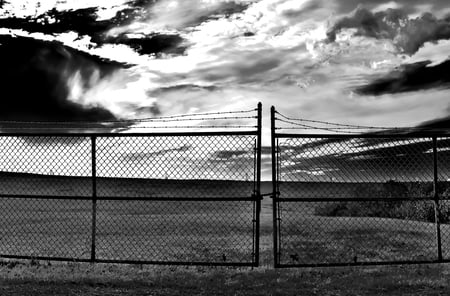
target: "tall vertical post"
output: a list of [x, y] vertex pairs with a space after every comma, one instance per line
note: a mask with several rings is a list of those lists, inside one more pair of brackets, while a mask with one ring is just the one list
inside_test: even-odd
[[439, 199], [438, 188], [438, 160], [437, 141], [437, 137], [433, 136], [432, 140], [433, 146], [433, 182], [434, 204], [435, 216], [436, 230], [436, 234], [438, 253], [438, 261], [443, 261], [442, 253], [440, 221], [439, 213], [440, 213]]
[[262, 200], [261, 191], [261, 165], [262, 143], [262, 104], [263, 103], [259, 102], [257, 108], [257, 145], [256, 150], [257, 148], [256, 155], [256, 193], [255, 191], [256, 197], [256, 231], [255, 254], [255, 266], [259, 266], [260, 233], [260, 224], [261, 204]]
[[277, 212], [277, 199], [278, 195], [277, 188], [277, 162], [276, 155], [278, 147], [276, 146], [275, 137], [275, 108], [273, 105], [271, 108], [271, 148], [272, 170], [272, 198], [273, 220], [273, 246], [274, 266], [278, 267], [279, 262], [278, 253], [278, 228], [277, 221], [278, 217]]
[[91, 261], [95, 263], [96, 257], [96, 226], [97, 206], [97, 183], [96, 174], [97, 176], [96, 169], [96, 136], [91, 136], [91, 149], [92, 183], [92, 218], [91, 241]]

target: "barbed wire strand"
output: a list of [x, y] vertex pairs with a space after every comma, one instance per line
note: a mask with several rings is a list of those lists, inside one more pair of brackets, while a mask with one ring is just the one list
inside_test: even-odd
[[[350, 134], [360, 134], [363, 132], [358, 132], [350, 131], [351, 129], [355, 130], [356, 129], [360, 129], [361, 131], [364, 129], [358, 128], [353, 128], [332, 127], [328, 128], [324, 127], [320, 127], [302, 124], [288, 121], [281, 119], [277, 119], [278, 121], [297, 126], [295, 127], [290, 126], [288, 127], [278, 127], [275, 129], [282, 130], [323, 130], [338, 133], [344, 132]], [[436, 128], [416, 127], [407, 127], [403, 128], [399, 128], [393, 129], [394, 131], [411, 132], [419, 132], [423, 131], [430, 132], [440, 132], [443, 130], [448, 130], [448, 128]]]
[[[67, 124], [90, 124], [113, 123], [135, 123], [144, 122], [159, 121], [164, 122], [165, 119], [168, 123], [170, 120], [175, 121], [184, 121], [180, 118], [185, 118], [185, 121], [193, 120], [212, 120], [217, 118], [206, 117], [193, 119], [189, 119], [189, 117], [202, 116], [211, 116], [233, 114], [240, 114], [254, 112], [258, 109], [252, 109], [250, 110], [235, 111], [215, 112], [197, 113], [177, 115], [169, 116], [151, 117], [135, 119], [112, 120], [94, 121], [22, 121], [14, 120], [0, 121], [0, 123], [7, 124]], [[232, 117], [227, 116], [225, 117], [220, 117], [217, 119], [232, 119]], [[255, 118], [258, 116], [244, 116], [239, 118]]]
[[[313, 129], [314, 130], [323, 130], [338, 133], [342, 132], [342, 129], [338, 129], [321, 127], [317, 127], [303, 124], [295, 123], [281, 119], [278, 120], [281, 122], [288, 123], [294, 125], [298, 127], [279, 127], [276, 129], [294, 129], [298, 130], [300, 129], [309, 130]], [[347, 131], [346, 130], [347, 133], [356, 134], [360, 134], [359, 132]]]
[[197, 118], [175, 119], [156, 119], [149, 121], [131, 121], [105, 122], [104, 121], [98, 122], [20, 122], [0, 121], [0, 124], [28, 124], [47, 125], [51, 125], [55, 124], [62, 125], [69, 125], [84, 126], [95, 125], [95, 124], [99, 125], [103, 123], [130, 124], [146, 123], [153, 122], [157, 123], [158, 122], [164, 123], [171, 122], [179, 122], [196, 121], [219, 120], [234, 120], [251, 119], [255, 119], [257, 116], [239, 116], [233, 117], [228, 116], [224, 117], [219, 117]]
[[[146, 126], [124, 127], [104, 127], [106, 126], [98, 127], [91, 127], [92, 129], [96, 129], [100, 130], [105, 129], [109, 130], [114, 129], [172, 129], [199, 129], [208, 128], [212, 129], [217, 128], [257, 128], [257, 126], [235, 125], [193, 125], [191, 126]], [[62, 130], [67, 128], [59, 127], [0, 127], [0, 130]], [[82, 127], [73, 127], [73, 130], [80, 129]]]
[[[387, 129], [391, 130], [400, 129], [411, 128], [409, 127], [404, 127], [406, 128], [398, 127], [383, 127], [371, 126], [353, 125], [337, 123], [330, 122], [324, 121], [314, 120], [299, 118], [294, 118], [286, 116], [276, 111], [276, 113], [280, 115], [282, 117], [290, 121], [294, 121], [305, 122], [321, 124], [325, 125], [329, 125], [339, 127], [345, 127], [353, 129], [373, 129], [382, 130]], [[275, 119], [281, 121], [281, 119], [277, 118]], [[292, 123], [294, 122], [289, 122]]]

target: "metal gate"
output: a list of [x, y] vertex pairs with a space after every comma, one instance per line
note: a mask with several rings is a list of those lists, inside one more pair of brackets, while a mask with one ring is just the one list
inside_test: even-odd
[[[194, 120], [222, 123], [224, 119], [256, 121], [256, 125], [233, 126], [207, 126], [214, 131], [159, 132], [131, 134], [52, 134], [20, 133], [0, 134], [0, 258], [38, 259], [84, 262], [157, 264], [259, 266], [259, 213], [261, 201], [260, 187], [261, 181], [261, 103], [256, 110], [203, 114], [203, 118]], [[185, 115], [173, 120], [177, 122], [188, 119]]]
[[[340, 128], [351, 126], [335, 125], [333, 129], [328, 125], [324, 128], [310, 125], [317, 122], [291, 118], [279, 113], [272, 107], [271, 114], [272, 146], [274, 255], [275, 267], [296, 267], [416, 263], [450, 262], [450, 137], [416, 133], [405, 135], [381, 133], [352, 134], [343, 134]], [[287, 129], [306, 129], [310, 132], [312, 128], [330, 131], [337, 134], [315, 134], [286, 132]]]

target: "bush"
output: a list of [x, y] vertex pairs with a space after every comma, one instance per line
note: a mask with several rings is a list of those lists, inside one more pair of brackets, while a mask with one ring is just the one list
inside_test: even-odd
[[[368, 184], [362, 184], [355, 189], [354, 196], [356, 197], [360, 196], [392, 198], [392, 201], [362, 201], [354, 202], [350, 201], [340, 202], [333, 202], [324, 204], [315, 208], [315, 214], [321, 216], [348, 217], [370, 217], [393, 218], [431, 222], [435, 222], [435, 203], [429, 200], [420, 201], [416, 200], [408, 200], [396, 201], [395, 198], [422, 197], [433, 197], [433, 185], [429, 183], [421, 182], [408, 183], [406, 184], [394, 181], [389, 181], [378, 187]], [[439, 218], [441, 223], [450, 223], [450, 202], [441, 202], [439, 206]], [[445, 186], [438, 187], [438, 194], [441, 190], [441, 195], [445, 196], [450, 189], [446, 183]]]

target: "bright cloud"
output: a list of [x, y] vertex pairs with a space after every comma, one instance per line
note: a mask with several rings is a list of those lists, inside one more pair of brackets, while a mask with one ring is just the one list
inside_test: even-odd
[[107, 19], [113, 17], [116, 12], [128, 6], [128, 0], [75, 0], [77, 1], [69, 0], [15, 0], [11, 1], [7, 1], [0, 10], [0, 17], [8, 17], [12, 16], [19, 17], [25, 17], [41, 15], [53, 9], [60, 11], [69, 10], [74, 10], [92, 7], [99, 7], [98, 16], [99, 14], [99, 19]]

